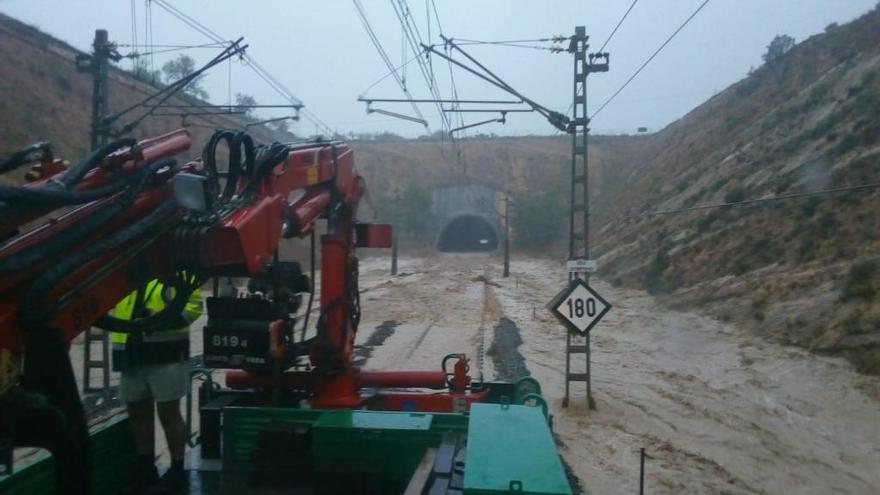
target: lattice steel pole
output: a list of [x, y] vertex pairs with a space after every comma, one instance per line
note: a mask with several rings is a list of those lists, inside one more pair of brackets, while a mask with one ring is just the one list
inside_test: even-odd
[[108, 68], [110, 59], [116, 60], [115, 45], [109, 41], [108, 30], [99, 29], [94, 32], [93, 51], [91, 55], [81, 54], [76, 57], [77, 69], [81, 72], [91, 73], [93, 81], [92, 104], [92, 114], [90, 132], [90, 149], [94, 149], [105, 143], [107, 137], [106, 120], [108, 101]]
[[[587, 51], [589, 46], [584, 26], [577, 26], [569, 46], [569, 52], [573, 54], [574, 63], [573, 100], [573, 112], [568, 131], [572, 134], [572, 152], [570, 194], [569, 243], [569, 260], [581, 259], [590, 260], [590, 241], [589, 234], [590, 220], [588, 149], [589, 119], [587, 115], [587, 75], [592, 72], [604, 72], [608, 70], [607, 54], [591, 54], [588, 61]], [[569, 407], [570, 382], [586, 382], [587, 392], [587, 404], [590, 409], [596, 408], [591, 391], [591, 363], [589, 335], [585, 336], [585, 345], [572, 345], [572, 332], [566, 331], [566, 367], [564, 407]], [[572, 354], [585, 354], [586, 366], [586, 373], [571, 373], [571, 358]], [[569, 283], [582, 275], [588, 283], [589, 273], [580, 274], [569, 272]], [[605, 63], [593, 63], [596, 58]]]
[[510, 271], [510, 224], [509, 201], [509, 189], [505, 191], [504, 210], [504, 240], [503, 251], [504, 249], [503, 258], [504, 256], [503, 265], [503, 272], [502, 276], [505, 278], [509, 277]]
[[[93, 83], [92, 102], [92, 112], [90, 132], [90, 149], [95, 149], [108, 141], [109, 131], [106, 121], [108, 110], [108, 78], [109, 62], [119, 60], [119, 56], [116, 52], [116, 45], [109, 41], [108, 31], [103, 29], [96, 29], [94, 38], [92, 54], [78, 54], [75, 59], [77, 71], [91, 74]], [[109, 332], [102, 330], [90, 328], [85, 332], [83, 370], [83, 393], [108, 392], [110, 385], [110, 369]], [[102, 374], [102, 383], [100, 387], [93, 387], [91, 383], [92, 375], [91, 370], [100, 370]], [[96, 342], [100, 342], [100, 359], [92, 359], [92, 345]]]

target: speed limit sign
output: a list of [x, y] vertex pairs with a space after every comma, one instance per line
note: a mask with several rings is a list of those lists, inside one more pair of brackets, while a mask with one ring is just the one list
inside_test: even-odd
[[583, 280], [575, 279], [571, 284], [560, 292], [548, 305], [548, 308], [568, 329], [584, 337], [598, 323], [611, 308], [611, 305]]

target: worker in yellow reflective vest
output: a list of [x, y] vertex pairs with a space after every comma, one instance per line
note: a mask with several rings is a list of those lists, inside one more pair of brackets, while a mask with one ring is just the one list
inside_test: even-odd
[[[181, 315], [180, 327], [144, 332], [119, 333], [111, 331], [113, 369], [121, 372], [119, 398], [126, 404], [140, 461], [132, 479], [124, 493], [168, 494], [185, 492], [189, 482], [183, 467], [186, 437], [184, 423], [180, 409], [180, 399], [190, 393], [189, 327], [202, 313], [202, 296], [197, 288], [190, 296]], [[163, 310], [174, 297], [174, 288], [166, 286], [158, 280], [153, 280], [143, 288], [131, 293], [114, 308], [111, 316], [126, 320], [144, 318]], [[154, 401], [166, 439], [171, 459], [171, 467], [160, 479], [155, 464], [154, 441]]]

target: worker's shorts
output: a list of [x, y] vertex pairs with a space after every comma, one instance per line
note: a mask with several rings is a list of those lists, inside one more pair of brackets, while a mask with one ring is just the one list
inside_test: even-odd
[[157, 402], [165, 402], [177, 400], [188, 394], [191, 389], [190, 366], [188, 360], [174, 363], [138, 366], [122, 372], [119, 389], [119, 399], [125, 403], [138, 402], [151, 399]]

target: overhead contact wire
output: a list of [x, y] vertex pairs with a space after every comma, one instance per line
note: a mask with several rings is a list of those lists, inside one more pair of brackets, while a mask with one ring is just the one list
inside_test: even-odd
[[700, 5], [653, 53], [627, 80], [627, 81], [606, 100], [590, 117], [591, 120], [597, 115], [618, 95], [636, 78], [639, 74], [675, 37], [709, 2], [709, 0], [704, 0]]

